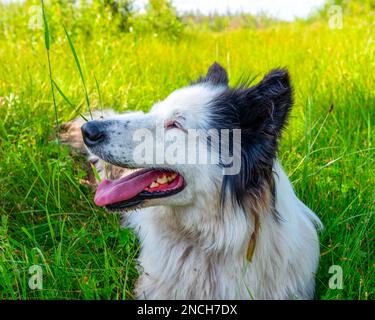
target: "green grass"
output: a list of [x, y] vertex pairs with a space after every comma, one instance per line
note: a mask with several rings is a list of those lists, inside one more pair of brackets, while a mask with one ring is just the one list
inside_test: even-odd
[[[286, 66], [290, 71], [295, 90], [295, 103], [289, 125], [284, 133], [279, 156], [300, 198], [322, 218], [325, 228], [321, 235], [321, 260], [317, 278], [317, 299], [374, 299], [374, 185], [375, 181], [373, 133], [375, 117], [374, 89], [375, 53], [371, 16], [345, 17], [343, 29], [331, 30], [324, 18], [308, 22], [280, 23], [261, 29], [240, 29], [217, 33], [187, 29], [179, 39], [170, 40], [160, 36], [125, 33], [94, 32], [88, 36], [76, 30], [71, 35], [69, 19], [54, 14], [50, 22], [51, 39], [49, 48], [59, 123], [88, 112], [88, 104], [92, 109], [111, 108], [118, 110], [148, 110], [154, 102], [203, 73], [213, 61], [218, 61], [227, 68], [232, 84], [245, 73], [261, 76], [272, 67]], [[135, 259], [139, 246], [131, 230], [119, 229], [119, 218], [93, 206], [93, 192], [79, 181], [85, 177], [84, 160], [70, 155], [67, 148], [62, 145], [59, 155], [55, 135], [55, 120], [43, 29], [31, 30], [26, 27], [29, 16], [21, 11], [17, 15], [7, 8], [8, 25], [0, 36], [0, 299], [96, 299], [130, 299], [137, 275]], [[28, 268], [34, 264], [42, 265], [44, 280], [42, 291], [28, 288]], [[343, 267], [344, 285], [342, 290], [328, 289], [329, 268], [332, 264]], [[69, 34], [70, 42], [64, 33], [63, 24]]]

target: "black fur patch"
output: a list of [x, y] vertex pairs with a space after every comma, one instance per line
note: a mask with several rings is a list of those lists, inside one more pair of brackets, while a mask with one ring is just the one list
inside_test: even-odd
[[209, 68], [205, 77], [200, 76], [197, 81], [193, 82], [193, 84], [202, 83], [210, 83], [214, 85], [223, 85], [227, 86], [228, 84], [228, 76], [226, 71], [221, 65], [216, 62], [214, 62]]
[[292, 105], [292, 90], [287, 69], [275, 69], [266, 75], [261, 82], [250, 88], [243, 84], [236, 88], [228, 88], [211, 103], [212, 113], [211, 128], [241, 129], [241, 169], [239, 174], [224, 176], [221, 194], [222, 206], [225, 201], [225, 195], [229, 192], [231, 199], [244, 208], [245, 200], [249, 195], [261, 198], [265, 186], [271, 187], [273, 183], [272, 169], [278, 146], [278, 141]]

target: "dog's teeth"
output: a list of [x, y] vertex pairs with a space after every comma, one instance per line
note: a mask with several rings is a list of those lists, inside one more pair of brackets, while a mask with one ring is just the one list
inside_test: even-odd
[[161, 176], [163, 177], [159, 177], [156, 181], [158, 182], [156, 183], [163, 184], [164, 184], [168, 182], [168, 180], [166, 176], [166, 175]]
[[168, 182], [169, 182], [173, 181], [176, 177], [178, 175], [174, 174], [172, 174], [168, 176], [167, 177]]
[[151, 188], [155, 188], [159, 186], [159, 183], [155, 182], [153, 182], [148, 186]]
[[168, 176], [168, 182], [170, 182], [174, 180], [177, 176], [177, 174], [173, 173], [175, 174], [170, 174], [172, 175]]

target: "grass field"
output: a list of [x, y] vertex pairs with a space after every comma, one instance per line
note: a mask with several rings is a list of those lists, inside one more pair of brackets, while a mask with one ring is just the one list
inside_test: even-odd
[[[373, 15], [345, 16], [342, 29], [330, 29], [325, 17], [290, 23], [276, 23], [267, 27], [229, 29], [225, 32], [200, 31], [189, 27], [176, 39], [157, 34], [94, 32], [88, 35], [78, 26], [71, 35], [84, 75], [91, 109], [98, 109], [101, 105], [118, 110], [148, 110], [154, 102], [203, 73], [214, 60], [227, 68], [232, 84], [244, 74], [257, 75], [258, 79], [271, 68], [284, 66], [289, 69], [295, 90], [295, 104], [289, 124], [283, 136], [279, 156], [300, 198], [320, 216], [326, 228], [321, 233], [321, 260], [317, 278], [316, 299], [375, 299], [374, 248], [374, 188], [375, 56]], [[135, 259], [139, 246], [131, 230], [119, 229], [118, 218], [93, 205], [93, 192], [79, 181], [86, 176], [82, 159], [70, 156], [68, 148], [61, 146], [60, 155], [55, 137], [55, 117], [51, 94], [43, 30], [27, 28], [28, 12], [17, 7], [1, 7], [0, 19], [8, 21], [0, 25], [0, 299], [131, 299], [133, 286], [136, 279]], [[73, 22], [56, 14], [50, 20], [51, 41], [50, 54], [53, 79], [70, 103], [55, 89], [58, 117], [59, 122], [67, 121], [88, 110], [80, 75], [62, 25], [70, 32]], [[31, 265], [41, 265], [43, 272], [43, 290], [31, 290], [28, 285]], [[340, 265], [343, 270], [343, 289], [329, 289], [330, 265]]]

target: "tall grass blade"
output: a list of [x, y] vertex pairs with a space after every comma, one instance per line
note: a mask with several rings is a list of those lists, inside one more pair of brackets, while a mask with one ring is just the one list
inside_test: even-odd
[[88, 108], [91, 119], [93, 118], [90, 106], [90, 102], [89, 98], [85, 81], [80, 63], [75, 49], [72, 41], [64, 25], [64, 30], [68, 40], [69, 45], [74, 57], [75, 62], [81, 78], [82, 83], [84, 88], [85, 94], [86, 103]]
[[[63, 92], [61, 89], [53, 79], [52, 82], [53, 80], [53, 85], [55, 86], [57, 90], [63, 98], [69, 105], [70, 106], [73, 108], [75, 108], [76, 107]], [[88, 121], [88, 120], [83, 114], [79, 113], [79, 114], [82, 118], [83, 120]]]
[[45, 0], [41, 0], [42, 6], [42, 10], [44, 26], [45, 45], [45, 46], [48, 51], [50, 48], [50, 42], [49, 29], [45, 12], [44, 1]]
[[61, 89], [53, 79], [52, 82], [55, 87], [62, 97], [68, 104], [71, 107], [75, 108], [75, 106], [67, 97], [63, 92]]
[[102, 117], [103, 117], [103, 103], [101, 91], [96, 77], [94, 74], [94, 77], [96, 85], [97, 91], [98, 91], [99, 99], [100, 108]]
[[60, 149], [59, 128], [58, 111], [57, 107], [55, 94], [53, 82], [52, 71], [50, 57], [50, 35], [49, 31], [47, 18], [45, 10], [44, 2], [45, 1], [41, 0], [44, 25], [45, 43], [46, 50], [47, 54], [48, 65], [50, 84], [51, 91], [53, 102], [55, 118], [56, 126], [57, 151], [57, 202], [59, 213], [61, 208], [60, 195], [60, 181], [59, 177], [60, 167]]

